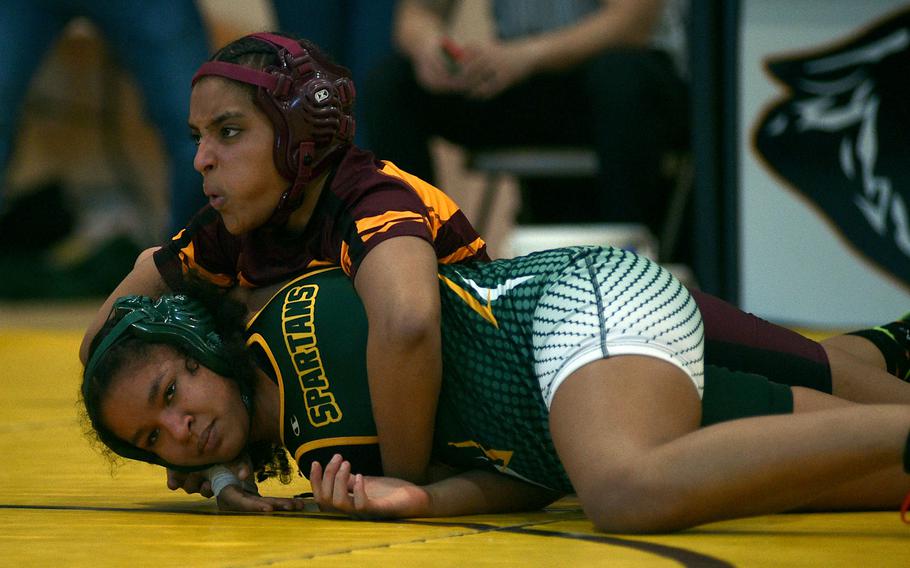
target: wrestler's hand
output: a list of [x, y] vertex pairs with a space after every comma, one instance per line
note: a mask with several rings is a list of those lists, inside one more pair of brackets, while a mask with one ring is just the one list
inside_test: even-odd
[[468, 97], [480, 100], [493, 98], [511, 87], [525, 80], [536, 72], [535, 66], [537, 58], [536, 44], [530, 41], [516, 40], [508, 42], [488, 42], [468, 45], [465, 49], [462, 64], [462, 78]]
[[[207, 498], [213, 497], [212, 488], [205, 471], [186, 473], [167, 469], [167, 487], [173, 491], [182, 489], [188, 494], [198, 493]], [[224, 465], [231, 470], [234, 475], [242, 481], [246, 479], [250, 476], [252, 465], [248, 457], [244, 455], [235, 460]]]
[[175, 491], [179, 489], [183, 489], [188, 494], [198, 493], [207, 498], [211, 498], [213, 495], [210, 482], [204, 472], [194, 472], [188, 473], [167, 469], [167, 485], [170, 490]]
[[345, 513], [355, 518], [366, 519], [415, 517], [425, 516], [430, 510], [430, 494], [421, 487], [400, 479], [385, 477], [372, 477], [351, 474], [351, 464], [336, 454], [326, 466], [324, 472], [319, 462], [313, 462], [310, 474], [310, 481], [315, 501], [322, 511]]
[[255, 492], [244, 490], [241, 486], [229, 485], [222, 489], [217, 498], [218, 509], [222, 511], [252, 512], [297, 511], [302, 511], [305, 507], [304, 499], [290, 498], [264, 497]]
[[412, 54], [412, 60], [416, 81], [429, 92], [437, 94], [453, 92], [463, 90], [463, 83], [458, 74], [453, 74], [451, 67], [452, 63], [448, 60], [441, 45], [435, 42], [426, 42], [414, 47]]

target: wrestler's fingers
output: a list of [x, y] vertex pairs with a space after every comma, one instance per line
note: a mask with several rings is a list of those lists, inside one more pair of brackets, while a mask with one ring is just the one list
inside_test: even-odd
[[366, 514], [368, 505], [368, 498], [366, 494], [364, 478], [362, 474], [356, 474], [353, 479], [352, 490], [354, 508], [356, 512], [362, 515]]
[[332, 503], [334, 507], [345, 512], [349, 512], [353, 504], [348, 489], [351, 470], [351, 464], [345, 460], [340, 465], [334, 480], [333, 491], [333, 498]]
[[322, 469], [321, 464], [317, 461], [312, 461], [309, 479], [314, 500], [320, 503], [322, 495], [321, 487], [322, 485]]
[[259, 499], [263, 502], [270, 504], [276, 511], [300, 511], [305, 510], [306, 503], [303, 499], [293, 498], [271, 497], [260, 497]]
[[343, 460], [339, 454], [335, 454], [326, 465], [322, 477], [322, 494], [324, 498], [331, 502], [334, 491], [334, 481]]
[[217, 498], [217, 503], [220, 510], [225, 511], [258, 512], [272, 512], [274, 508], [273, 504], [257, 496], [246, 494], [239, 486], [233, 485], [228, 485], [219, 494]]
[[187, 474], [169, 469], [166, 470], [167, 480], [167, 485], [170, 490], [174, 491], [180, 489], [186, 481]]

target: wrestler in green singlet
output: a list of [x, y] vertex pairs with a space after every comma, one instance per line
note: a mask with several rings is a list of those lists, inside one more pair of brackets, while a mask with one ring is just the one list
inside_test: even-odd
[[[678, 365], [701, 387], [701, 322], [693, 302], [681, 285], [664, 270], [645, 259], [617, 249], [582, 247], [555, 250], [510, 260], [440, 267], [444, 369], [434, 442], [434, 458], [454, 466], [489, 467], [559, 491], [573, 491], [549, 438], [547, 422], [550, 389], [574, 369], [593, 358], [629, 353], [652, 355]], [[339, 453], [351, 461], [355, 472], [380, 473], [365, 370], [366, 319], [356, 295], [341, 271], [330, 269], [298, 278], [279, 292], [249, 323], [249, 343], [264, 358], [280, 386], [282, 405], [282, 440], [300, 464]], [[408, 412], [408, 393], [402, 393], [401, 412]]]

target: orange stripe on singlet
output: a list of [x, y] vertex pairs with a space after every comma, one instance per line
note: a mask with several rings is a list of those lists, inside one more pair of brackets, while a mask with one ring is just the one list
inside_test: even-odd
[[383, 161], [384, 166], [380, 171], [385, 174], [399, 179], [405, 182], [414, 189], [430, 212], [433, 233], [434, 237], [439, 227], [447, 221], [460, 210], [457, 204], [442, 191], [431, 184], [419, 178], [400, 169], [391, 162]]
[[203, 268], [196, 262], [194, 245], [191, 241], [186, 247], [182, 248], [179, 252], [181, 260], [181, 267], [184, 275], [188, 275], [192, 271], [198, 274], [206, 280], [211, 282], [217, 286], [224, 288], [232, 285], [234, 281], [233, 277], [223, 274], [213, 273]]
[[[356, 221], [357, 230], [361, 237], [363, 242], [366, 242], [375, 235], [386, 231], [400, 223], [409, 222], [426, 223], [425, 219], [419, 215], [411, 211], [388, 211], [382, 214], [370, 217], [363, 218]], [[435, 236], [435, 230], [431, 227], [428, 228]]]
[[473, 257], [485, 244], [482, 238], [478, 237], [475, 241], [467, 245], [461, 247], [451, 254], [439, 259], [439, 264], [453, 264], [458, 263], [466, 259]]
[[350, 255], [350, 248], [347, 242], [342, 240], [341, 244], [340, 255], [340, 264], [342, 269], [346, 275], [351, 276], [352, 262]]

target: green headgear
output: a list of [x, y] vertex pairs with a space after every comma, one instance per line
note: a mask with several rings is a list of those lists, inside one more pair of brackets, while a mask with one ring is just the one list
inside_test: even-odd
[[156, 300], [143, 296], [126, 296], [117, 299], [114, 304], [111, 317], [119, 321], [107, 335], [94, 351], [86, 367], [85, 375], [90, 377], [97, 366], [112, 346], [125, 336], [134, 336], [152, 342], [164, 342], [182, 348], [203, 365], [222, 375], [230, 375], [231, 371], [221, 338], [215, 330], [212, 318], [200, 302], [183, 295], [166, 295]]
[[[117, 299], [114, 304], [111, 317], [116, 323], [93, 352], [86, 366], [82, 386], [83, 399], [87, 400], [91, 379], [99, 365], [113, 346], [126, 337], [137, 337], [151, 343], [166, 343], [180, 348], [201, 364], [222, 376], [233, 377], [231, 362], [220, 336], [215, 329], [213, 318], [201, 303], [184, 295], [165, 295], [156, 300], [143, 296], [126, 296]], [[209, 466], [192, 467], [176, 466], [158, 458], [155, 454], [135, 447], [122, 440], [115, 439], [97, 424], [93, 424], [102, 441], [115, 452], [125, 458], [144, 461], [183, 471], [193, 471], [204, 469]], [[243, 402], [252, 415], [250, 386], [239, 384]]]

